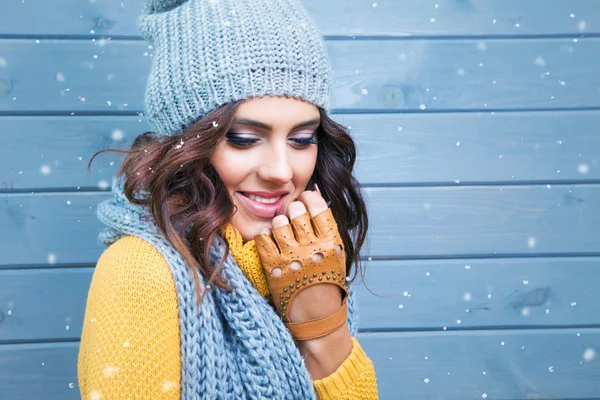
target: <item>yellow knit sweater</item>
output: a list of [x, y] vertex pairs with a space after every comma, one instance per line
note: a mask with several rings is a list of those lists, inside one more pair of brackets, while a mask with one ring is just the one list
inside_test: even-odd
[[[85, 400], [134, 399], [157, 399], [180, 400], [180, 339], [178, 307], [174, 281], [167, 262], [153, 246], [139, 238], [127, 236], [112, 244], [100, 257], [93, 276], [88, 296], [81, 340], [78, 363], [78, 374], [81, 397]], [[353, 338], [353, 350], [335, 373], [323, 379], [312, 381], [318, 398], [322, 400], [364, 400], [378, 399], [375, 372], [371, 361], [364, 352], [357, 340]], [[245, 274], [263, 296], [269, 296], [268, 288], [253, 240], [244, 244], [238, 231], [229, 226], [225, 233], [234, 257]]]

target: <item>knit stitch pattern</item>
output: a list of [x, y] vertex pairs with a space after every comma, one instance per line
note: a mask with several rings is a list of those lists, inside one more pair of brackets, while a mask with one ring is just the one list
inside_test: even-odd
[[223, 104], [252, 97], [271, 96], [287, 96], [302, 99], [329, 111], [332, 79], [332, 71], [325, 43], [313, 20], [299, 0], [146, 0], [142, 14], [138, 20], [139, 29], [152, 46], [154, 52], [145, 95], [147, 116], [157, 134], [170, 135], [181, 131], [197, 120]]
[[232, 255], [237, 264], [244, 274], [258, 291], [262, 297], [266, 297], [270, 296], [270, 292], [268, 284], [262, 264], [256, 248], [256, 242], [251, 240], [244, 243], [241, 233], [230, 224], [228, 224], [224, 231], [225, 238], [229, 244]]
[[[173, 275], [177, 295], [181, 342], [181, 398], [185, 400], [196, 399], [314, 399], [315, 395], [308, 371], [291, 335], [275, 311], [244, 275], [230, 253], [222, 269], [222, 274], [231, 282], [233, 292], [215, 287], [209, 289], [200, 306], [195, 305], [197, 300], [192, 273], [186, 266], [181, 256], [160, 232], [145, 206], [130, 204], [123, 192], [124, 177], [120, 176], [113, 183], [113, 198], [100, 204], [97, 217], [109, 228], [100, 235], [100, 239], [106, 246], [127, 235], [135, 236], [153, 245], [166, 260]], [[211, 262], [217, 263], [224, 253], [225, 245], [223, 238], [217, 237], [210, 250]], [[352, 335], [356, 335], [355, 304], [353, 291], [350, 285], [348, 326]], [[201, 279], [202, 287], [206, 283]]]

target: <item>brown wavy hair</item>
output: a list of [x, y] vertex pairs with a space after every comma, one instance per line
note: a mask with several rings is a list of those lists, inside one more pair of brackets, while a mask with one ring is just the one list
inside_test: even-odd
[[[211, 285], [230, 290], [229, 284], [219, 272], [226, 259], [229, 248], [226, 240], [227, 250], [217, 266], [211, 265], [209, 255], [210, 245], [235, 214], [235, 207], [226, 187], [211, 164], [210, 159], [219, 142], [225, 138], [241, 101], [226, 104], [194, 123], [182, 132], [171, 136], [158, 135], [151, 132], [141, 133], [132, 144], [130, 150], [114, 149], [100, 150], [93, 155], [88, 164], [88, 172], [95, 157], [104, 152], [117, 152], [127, 154], [116, 175], [125, 174], [124, 193], [131, 203], [147, 206], [159, 229], [180, 254], [193, 273], [199, 303], [205, 294], [200, 284], [199, 273], [203, 277], [207, 287]], [[313, 183], [317, 183], [325, 199], [331, 201], [331, 210], [336, 220], [345, 249], [347, 275], [355, 279], [358, 270], [363, 278], [364, 272], [359, 252], [365, 242], [368, 226], [368, 217], [359, 182], [354, 178], [353, 169], [356, 158], [356, 148], [353, 140], [344, 127], [330, 119], [324, 110], [319, 107], [321, 123], [317, 130], [318, 152], [315, 169], [306, 189], [313, 187]], [[148, 194], [141, 196], [142, 191]]]

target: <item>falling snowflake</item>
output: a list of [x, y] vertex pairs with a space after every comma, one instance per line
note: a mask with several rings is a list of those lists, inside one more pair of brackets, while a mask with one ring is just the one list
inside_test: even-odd
[[57, 256], [55, 254], [51, 253], [49, 253], [47, 258], [47, 262], [50, 264], [55, 264], [56, 262]]
[[100, 400], [102, 397], [101, 393], [97, 390], [95, 390], [90, 393], [91, 399], [92, 400]]
[[542, 67], [546, 65], [544, 58], [540, 56], [538, 56], [535, 60], [535, 65]]
[[111, 138], [114, 141], [119, 141], [123, 140], [124, 136], [123, 132], [119, 129], [116, 129], [112, 131]]
[[536, 245], [536, 241], [537, 242], [535, 237], [529, 237], [528, 240], [528, 247], [534, 249]]
[[177, 388], [177, 383], [172, 381], [166, 381], [163, 383], [162, 390], [164, 392], [166, 392]]
[[582, 174], [587, 174], [589, 171], [589, 166], [586, 164], [580, 164], [578, 167], [578, 172]]
[[595, 358], [596, 354], [596, 350], [592, 348], [588, 348], [584, 351], [583, 356], [584, 361], [589, 362], [590, 362]]
[[42, 165], [40, 168], [40, 173], [42, 173], [44, 175], [49, 175], [51, 172], [51, 167], [48, 165]]
[[115, 375], [119, 371], [119, 367], [111, 366], [106, 366], [103, 371], [103, 372], [104, 377], [111, 377]]

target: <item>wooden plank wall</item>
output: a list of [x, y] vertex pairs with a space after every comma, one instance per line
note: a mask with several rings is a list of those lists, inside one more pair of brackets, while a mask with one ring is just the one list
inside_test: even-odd
[[[372, 223], [366, 282], [377, 297], [360, 287], [361, 341], [376, 365], [381, 399], [600, 399], [600, 257], [600, 4], [595, 0], [447, 0], [305, 0], [327, 39], [335, 70], [334, 118], [351, 127], [359, 147], [358, 175], [368, 194]], [[76, 360], [88, 285], [102, 247], [95, 240], [101, 227], [95, 216], [96, 204], [109, 195], [107, 190], [121, 159], [114, 155], [100, 157], [90, 175], [84, 169], [91, 154], [104, 147], [127, 148], [135, 136], [149, 127], [143, 116], [143, 89], [153, 50], [139, 37], [134, 25], [142, 0], [12, 0], [0, 10], [0, 328], [0, 398], [5, 399], [78, 399]]]

